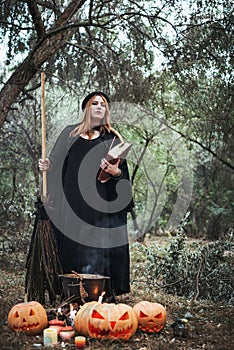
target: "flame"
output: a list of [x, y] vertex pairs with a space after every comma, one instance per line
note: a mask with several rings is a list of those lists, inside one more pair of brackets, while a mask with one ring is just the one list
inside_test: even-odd
[[95, 286], [93, 292], [95, 294], [99, 293], [98, 292], [98, 288], [99, 287]]

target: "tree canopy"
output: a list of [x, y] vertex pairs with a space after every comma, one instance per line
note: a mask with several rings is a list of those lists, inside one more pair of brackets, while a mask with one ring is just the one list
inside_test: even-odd
[[142, 74], [151, 67], [153, 60], [152, 49], [155, 45], [156, 34], [159, 27], [158, 18], [163, 8], [155, 5], [150, 0], [143, 3], [136, 1], [61, 1], [34, 1], [3, 1], [1, 7], [1, 25], [2, 37], [6, 38], [8, 47], [7, 52], [6, 64], [11, 63], [16, 53], [21, 53], [24, 59], [15, 70], [3, 87], [0, 97], [0, 108], [1, 112], [0, 125], [2, 125], [11, 106], [21, 95], [27, 93], [28, 85], [31, 80], [42, 67], [52, 75], [56, 72], [62, 79], [74, 79], [77, 85], [86, 75], [86, 83], [92, 78], [98, 85], [110, 90], [110, 85], [117, 76], [123, 76], [133, 90], [131, 97], [135, 98], [136, 90], [134, 82], [129, 81], [135, 75], [130, 72], [135, 72], [140, 79]]
[[[1, 202], [6, 214], [18, 199], [26, 212], [26, 191], [20, 179], [25, 178], [30, 189], [39, 181], [36, 162], [40, 155], [40, 101], [38, 97], [40, 84], [40, 72], [45, 70], [48, 89], [47, 97], [48, 119], [50, 131], [58, 124], [62, 126], [64, 115], [71, 115], [77, 112], [80, 99], [92, 89], [102, 90], [110, 94], [112, 101], [123, 103], [133, 103], [140, 106], [140, 115], [136, 112], [127, 123], [127, 128], [121, 130], [128, 138], [139, 141], [140, 146], [136, 165], [131, 169], [139, 211], [143, 209], [145, 196], [143, 174], [147, 177], [153, 189], [156, 203], [160, 197], [146, 164], [148, 150], [157, 157], [157, 162], [166, 173], [156, 185], [163, 189], [165, 178], [169, 184], [168, 193], [169, 203], [165, 207], [159, 221], [164, 222], [175, 201], [179, 186], [176, 170], [162, 140], [165, 136], [160, 128], [165, 127], [183, 139], [196, 163], [194, 169], [196, 189], [191, 204], [190, 230], [197, 226], [201, 232], [203, 224], [210, 232], [219, 217], [226, 217], [220, 231], [231, 226], [233, 169], [233, 130], [234, 124], [233, 109], [233, 10], [228, 0], [204, 0], [120, 1], [68, 0], [64, 1], [42, 0], [0, 0], [1, 85], [0, 100], [0, 140], [3, 160], [2, 171], [10, 181], [3, 181]], [[23, 164], [31, 173], [25, 177], [25, 172], [19, 167]], [[157, 217], [151, 213], [150, 219], [153, 223]], [[210, 220], [211, 212], [215, 220]]]

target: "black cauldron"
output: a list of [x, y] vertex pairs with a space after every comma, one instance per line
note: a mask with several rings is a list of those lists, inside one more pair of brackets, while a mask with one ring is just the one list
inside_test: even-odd
[[96, 274], [77, 274], [72, 273], [68, 274], [60, 275], [61, 281], [62, 279], [63, 294], [65, 298], [69, 298], [75, 296], [78, 301], [80, 301], [83, 299], [81, 295], [81, 286], [85, 291], [87, 293], [87, 297], [84, 298], [85, 302], [94, 301], [98, 301], [98, 298], [104, 290], [107, 296], [112, 294], [110, 288], [110, 277], [105, 276]]

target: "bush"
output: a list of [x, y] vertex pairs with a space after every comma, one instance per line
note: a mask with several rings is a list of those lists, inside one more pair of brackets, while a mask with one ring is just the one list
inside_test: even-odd
[[[226, 237], [217, 241], [203, 244], [194, 242], [190, 244], [187, 243], [187, 239], [184, 234], [179, 232], [175, 237], [169, 237], [169, 245], [163, 248], [155, 244], [149, 247], [147, 247], [135, 242], [135, 247], [139, 252], [135, 267], [133, 269], [133, 280], [143, 283], [149, 288], [163, 288], [165, 292], [186, 297], [190, 299], [197, 300], [197, 298], [215, 301], [233, 303], [233, 277], [234, 273], [233, 262], [233, 250], [234, 246], [232, 233]], [[143, 264], [139, 264], [139, 255], [144, 255], [145, 261]]]

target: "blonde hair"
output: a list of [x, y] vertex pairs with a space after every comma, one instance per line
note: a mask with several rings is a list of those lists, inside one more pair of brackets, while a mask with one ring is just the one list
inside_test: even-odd
[[84, 112], [83, 119], [80, 124], [71, 131], [70, 136], [73, 137], [79, 136], [80, 134], [84, 133], [88, 135], [90, 137], [93, 132], [91, 122], [91, 113], [90, 108], [92, 104], [93, 101], [97, 95], [101, 97], [105, 103], [106, 107], [103, 123], [100, 127], [100, 132], [103, 133], [106, 129], [108, 133], [112, 131], [119, 138], [121, 142], [123, 142], [123, 138], [122, 137], [118, 131], [111, 127], [110, 120], [110, 110], [109, 105], [107, 101], [104, 96], [100, 94], [100, 95], [97, 94], [92, 97], [87, 103], [85, 107]]
[[[92, 134], [91, 116], [91, 112], [90, 108], [92, 104], [93, 101], [97, 95], [94, 95], [87, 103], [84, 110], [83, 120], [81, 122], [75, 129], [71, 131], [70, 136], [74, 137], [84, 133], [89, 135], [90, 131]], [[106, 108], [103, 123], [101, 127], [101, 131], [104, 131], [104, 127], [109, 133], [111, 131], [110, 118], [110, 114], [109, 105], [106, 99], [101, 95], [100, 95], [104, 102], [105, 102]]]

